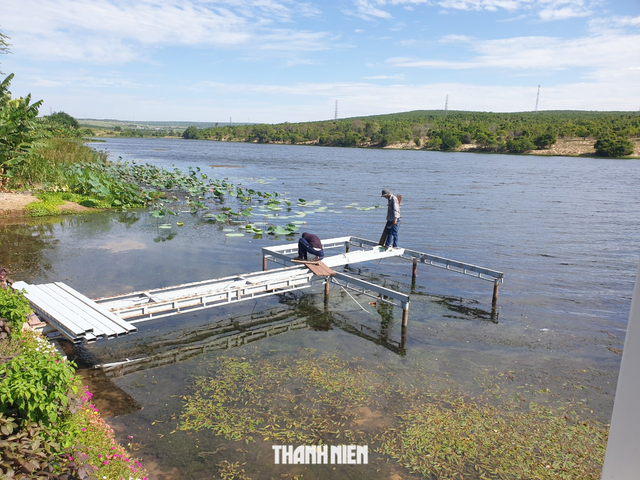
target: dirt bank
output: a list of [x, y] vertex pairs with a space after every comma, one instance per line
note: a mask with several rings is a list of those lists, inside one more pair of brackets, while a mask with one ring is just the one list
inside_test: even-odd
[[[27, 214], [25, 207], [30, 203], [39, 201], [39, 199], [31, 194], [19, 192], [0, 192], [0, 217], [15, 217], [26, 216]], [[71, 202], [65, 202], [64, 204], [59, 206], [60, 211], [63, 213], [82, 213], [93, 209]]]

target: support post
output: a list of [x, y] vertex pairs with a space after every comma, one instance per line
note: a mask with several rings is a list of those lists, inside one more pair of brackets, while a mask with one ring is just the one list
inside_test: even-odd
[[267, 271], [267, 259], [264, 255], [263, 257], [262, 267], [262, 271]]
[[417, 269], [418, 259], [416, 258], [413, 259], [412, 275], [412, 279], [411, 281], [412, 285], [415, 285], [417, 277]]
[[405, 303], [403, 307], [402, 322], [402, 327], [406, 329], [407, 325], [408, 325], [409, 309], [409, 302]]
[[324, 290], [324, 295], [325, 303], [328, 303], [329, 295], [329, 278], [327, 278], [325, 279]]
[[492, 302], [492, 306], [494, 309], [497, 303], [497, 302], [499, 287], [499, 280], [495, 280], [494, 283], [493, 295]]

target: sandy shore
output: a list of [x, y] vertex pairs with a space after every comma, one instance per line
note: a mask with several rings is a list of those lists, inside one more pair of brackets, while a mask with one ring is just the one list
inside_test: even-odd
[[[0, 217], [15, 217], [26, 216], [26, 212], [25, 207], [30, 203], [39, 201], [39, 199], [31, 194], [19, 192], [0, 192]], [[65, 204], [59, 206], [62, 213], [79, 213], [91, 210], [94, 210], [72, 202], [65, 202]]]

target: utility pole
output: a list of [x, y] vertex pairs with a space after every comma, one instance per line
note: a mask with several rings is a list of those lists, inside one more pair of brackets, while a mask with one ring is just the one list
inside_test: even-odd
[[538, 107], [540, 91], [540, 85], [538, 85], [538, 89], [537, 94], [535, 108], [535, 113], [539, 112], [538, 111]]

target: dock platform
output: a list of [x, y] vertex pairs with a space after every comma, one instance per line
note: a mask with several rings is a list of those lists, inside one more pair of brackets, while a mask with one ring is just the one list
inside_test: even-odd
[[[341, 237], [323, 240], [325, 255], [323, 261], [306, 264], [294, 263], [293, 259], [297, 252], [297, 243], [262, 248], [264, 266], [262, 271], [101, 298], [92, 300], [61, 282], [39, 285], [30, 285], [24, 282], [14, 282], [14, 288], [23, 289], [34, 311], [52, 327], [73, 342], [91, 342], [101, 338], [113, 338], [137, 332], [136, 323], [169, 316], [307, 288], [318, 283], [325, 284], [325, 298], [329, 296], [329, 285], [334, 284], [400, 307], [403, 311], [403, 328], [407, 323], [410, 299], [408, 295], [335, 270], [336, 267], [396, 257], [413, 261], [412, 283], [414, 283], [418, 262], [494, 282], [493, 307], [497, 299], [498, 286], [503, 280], [503, 273], [482, 267], [404, 248], [384, 249], [376, 242], [356, 237]], [[285, 266], [267, 271], [268, 260]], [[331, 255], [325, 253], [337, 249], [344, 250]]]

